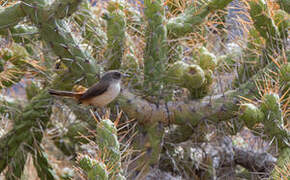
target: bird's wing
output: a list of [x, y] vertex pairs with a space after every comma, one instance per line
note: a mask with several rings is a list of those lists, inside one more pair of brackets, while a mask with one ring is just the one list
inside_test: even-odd
[[85, 92], [84, 93], [80, 98], [79, 100], [81, 101], [84, 100], [92, 98], [100, 95], [104, 93], [108, 88], [110, 84], [108, 83], [110, 82], [100, 82], [96, 84], [90, 88]]

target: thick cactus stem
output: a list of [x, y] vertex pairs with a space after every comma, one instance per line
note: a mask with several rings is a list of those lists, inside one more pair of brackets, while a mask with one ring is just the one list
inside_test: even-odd
[[126, 28], [125, 14], [124, 13], [121, 9], [122, 9], [122, 6], [113, 2], [108, 5], [109, 14], [106, 14], [104, 18], [107, 20], [107, 29], [108, 45], [107, 50], [105, 56], [107, 58], [108, 62], [108, 69], [119, 69], [121, 65], [124, 52]]
[[240, 111], [239, 109], [240, 114], [239, 116], [245, 123], [248, 128], [253, 128], [255, 124], [256, 124], [263, 121], [264, 119], [264, 115], [262, 111], [257, 107], [254, 105], [249, 103], [245, 103], [240, 106]]
[[167, 58], [167, 31], [164, 25], [165, 21], [165, 15], [163, 3], [163, 0], [144, 0], [145, 8], [144, 12], [147, 20], [147, 24], [145, 38], [146, 36], [146, 46], [144, 54], [144, 71], [145, 75], [144, 80], [144, 87], [148, 88], [147, 92], [152, 96], [156, 95], [160, 95], [160, 91], [162, 88], [163, 80], [165, 76], [165, 66]]

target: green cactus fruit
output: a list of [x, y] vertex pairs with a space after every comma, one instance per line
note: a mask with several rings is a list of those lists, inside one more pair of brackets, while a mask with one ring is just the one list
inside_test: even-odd
[[202, 69], [206, 70], [207, 69], [214, 70], [217, 65], [217, 60], [216, 56], [212, 53], [209, 52], [205, 47], [201, 47], [199, 50], [199, 61], [198, 63]]
[[184, 86], [189, 89], [195, 89], [201, 87], [205, 81], [205, 76], [204, 72], [201, 67], [200, 67], [197, 65], [189, 65], [186, 69], [183, 75]]
[[257, 107], [254, 105], [249, 103], [245, 103], [240, 106], [240, 110], [239, 111], [240, 113], [239, 118], [243, 120], [248, 128], [252, 128], [255, 124], [260, 122], [263, 121], [264, 117], [264, 115], [262, 111]]
[[181, 61], [178, 61], [171, 65], [171, 66], [168, 71], [168, 81], [169, 81], [178, 85], [179, 86], [187, 88], [190, 90], [201, 87], [205, 80], [205, 75], [203, 70], [197, 65], [190, 65]]

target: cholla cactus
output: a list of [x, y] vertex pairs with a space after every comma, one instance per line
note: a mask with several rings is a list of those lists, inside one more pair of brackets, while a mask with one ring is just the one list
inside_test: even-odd
[[98, 122], [96, 132], [96, 143], [98, 147], [97, 154], [97, 158], [92, 158], [88, 156], [79, 156], [79, 165], [87, 175], [89, 179], [94, 179], [98, 178], [106, 180], [107, 179], [121, 179], [119, 180], [125, 179], [122, 174], [121, 161], [121, 155], [120, 146], [117, 135], [117, 129], [115, 125], [110, 119], [105, 119]]

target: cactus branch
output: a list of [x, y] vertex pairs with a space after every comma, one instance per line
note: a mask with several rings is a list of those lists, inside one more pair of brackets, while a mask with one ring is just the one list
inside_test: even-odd
[[33, 98], [30, 103], [26, 106], [21, 114], [17, 118], [15, 121], [16, 122], [12, 130], [5, 135], [0, 138], [0, 171], [1, 173], [16, 154], [20, 147], [21, 147], [24, 143], [27, 151], [32, 147], [39, 146], [40, 142], [41, 144], [43, 130], [45, 130], [50, 117], [51, 111], [51, 99], [49, 95], [46, 90], [42, 90], [38, 95]]
[[0, 29], [5, 28], [12, 27], [18, 23], [22, 20], [23, 20], [26, 15], [22, 8], [23, 4], [22, 2], [19, 2], [9, 7], [2, 9], [0, 9]]
[[105, 55], [108, 61], [108, 69], [119, 69], [121, 66], [123, 56], [125, 47], [125, 41], [126, 27], [125, 14], [121, 9], [121, 8], [114, 3], [110, 4], [109, 2], [109, 12], [104, 18], [106, 19], [107, 23], [107, 28], [108, 46]]
[[145, 8], [144, 12], [147, 20], [146, 35], [146, 46], [144, 54], [144, 69], [145, 77], [144, 86], [151, 91], [147, 93], [151, 95], [158, 95], [158, 94], [162, 88], [162, 82], [165, 75], [165, 65], [167, 58], [167, 32], [166, 28], [163, 24], [165, 23], [165, 15], [163, 3], [163, 0], [144, 0]]
[[195, 100], [187, 102], [168, 102], [165, 104], [159, 104], [158, 106], [138, 97], [126, 90], [123, 91], [119, 99], [119, 102], [123, 109], [130, 117], [135, 118], [141, 123], [152, 123], [156, 122], [161, 121], [166, 124], [172, 123], [182, 125], [194, 125], [198, 124], [200, 120], [207, 119], [216, 122], [221, 121], [225, 121], [235, 116], [235, 112], [239, 109], [238, 105], [237, 105], [239, 101], [238, 96], [242, 96], [250, 98], [257, 94], [255, 82], [256, 78], [260, 75], [264, 73], [270, 68], [275, 69], [275, 65], [271, 64], [263, 69], [256, 75], [250, 80], [246, 83], [242, 85], [237, 89], [228, 91], [221, 95], [210, 96], [206, 97], [201, 100]]
[[197, 11], [196, 12], [195, 8], [190, 7], [183, 13], [182, 13], [176, 17], [169, 19], [167, 24], [168, 34], [171, 36], [175, 37], [179, 37], [183, 36], [188, 33], [193, 32], [195, 31], [195, 27], [198, 25], [202, 24], [205, 20], [206, 17], [211, 13], [217, 10], [225, 8], [232, 0], [213, 0], [206, 5], [202, 7]]

